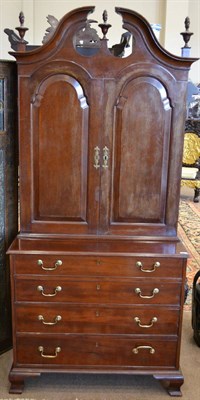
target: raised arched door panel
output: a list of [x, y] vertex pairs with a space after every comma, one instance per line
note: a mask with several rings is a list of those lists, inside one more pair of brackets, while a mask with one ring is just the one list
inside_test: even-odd
[[113, 163], [112, 186], [111, 221], [110, 228], [112, 231], [112, 224], [115, 232], [122, 227], [130, 232], [138, 229], [138, 224], [146, 224], [146, 230], [149, 229], [148, 225], [155, 224], [165, 225], [165, 214], [167, 198], [168, 165], [169, 161], [169, 149], [171, 126], [171, 109], [170, 102], [165, 87], [158, 79], [147, 76], [140, 76], [128, 81], [121, 91], [116, 102], [113, 129]]
[[[21, 192], [21, 203], [27, 203], [27, 207], [21, 207], [21, 231], [29, 229], [31, 232], [50, 233], [54, 234], [58, 233], [71, 234], [79, 232], [79, 234], [93, 233], [97, 232], [99, 200], [100, 170], [95, 167], [95, 162], [100, 162], [95, 157], [95, 149], [98, 145], [98, 127], [92, 128], [96, 121], [90, 115], [98, 97], [91, 84], [84, 88], [84, 84], [73, 76], [66, 72], [66, 64], [63, 73], [49, 73], [49, 64], [47, 69], [43, 68], [43, 72], [36, 71], [29, 89], [27, 89], [26, 78], [21, 80], [21, 87], [26, 87], [30, 101], [29, 106], [25, 110], [26, 117], [21, 121], [22, 127], [22, 135], [24, 139], [21, 143], [21, 173], [22, 178], [20, 182]], [[26, 177], [22, 172], [24, 162], [28, 167]], [[23, 190], [28, 186], [30, 190]], [[26, 135], [30, 130], [30, 136]], [[88, 86], [90, 90], [88, 95]]]

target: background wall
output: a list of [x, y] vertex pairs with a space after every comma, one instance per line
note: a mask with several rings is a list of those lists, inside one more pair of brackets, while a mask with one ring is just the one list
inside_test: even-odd
[[[62, 18], [65, 13], [75, 8], [87, 5], [95, 5], [95, 12], [91, 15], [91, 19], [95, 19], [102, 23], [102, 13], [105, 8], [108, 12], [108, 21], [112, 26], [109, 32], [109, 46], [119, 43], [122, 31], [123, 33], [121, 17], [114, 12], [115, 6], [120, 6], [134, 10], [141, 14], [151, 23], [159, 23], [162, 27], [159, 40], [162, 46], [166, 48], [170, 53], [181, 56], [181, 48], [184, 44], [182, 37], [179, 33], [185, 30], [184, 23], [185, 18], [189, 16], [191, 22], [190, 29], [194, 34], [191, 38], [190, 42], [191, 50], [191, 57], [200, 57], [200, 0], [98, 0], [76, 0], [72, 1], [68, 0], [0, 0], [0, 59], [13, 59], [8, 53], [10, 50], [10, 45], [8, 41], [7, 35], [3, 32], [5, 28], [15, 29], [19, 24], [18, 16], [20, 11], [23, 11], [25, 16], [25, 24], [29, 29], [26, 35], [26, 39], [31, 44], [41, 44], [45, 31], [49, 26], [46, 18], [48, 14], [54, 15], [58, 19]], [[200, 83], [200, 61], [193, 64], [190, 73], [190, 79], [196, 84]], [[99, 32], [98, 28], [98, 24], [94, 24], [95, 29]]]

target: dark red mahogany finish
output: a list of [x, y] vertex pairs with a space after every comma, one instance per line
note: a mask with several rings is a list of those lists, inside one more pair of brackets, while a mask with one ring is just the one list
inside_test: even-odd
[[72, 372], [150, 374], [164, 383], [170, 394], [179, 396], [183, 378], [179, 366], [181, 330], [186, 260], [187, 255], [177, 237], [177, 224], [187, 81], [189, 68], [195, 59], [186, 59], [171, 55], [160, 46], [146, 20], [135, 12], [117, 7], [116, 12], [122, 15], [124, 26], [134, 37], [132, 55], [125, 58], [114, 57], [107, 48], [107, 39], [103, 38], [95, 55], [87, 56], [79, 54], [74, 46], [76, 32], [83, 28], [93, 7], [85, 7], [70, 12], [60, 22], [52, 38], [44, 46], [29, 52], [14, 52], [18, 66], [19, 109], [20, 183], [20, 232], [9, 250], [11, 265], [14, 359], [9, 378], [11, 383], [10, 393], [22, 393], [25, 377], [39, 375], [43, 372]]

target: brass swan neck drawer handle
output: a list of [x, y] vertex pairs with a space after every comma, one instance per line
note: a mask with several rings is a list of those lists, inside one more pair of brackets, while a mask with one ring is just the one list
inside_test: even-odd
[[145, 349], [149, 350], [150, 354], [154, 354], [155, 353], [155, 349], [151, 346], [148, 346], [144, 345], [146, 346], [138, 346], [132, 349], [132, 351], [134, 354], [138, 354], [139, 352], [139, 350], [144, 349]]
[[42, 260], [40, 259], [38, 259], [37, 263], [39, 267], [40, 265], [42, 269], [48, 271], [52, 271], [56, 269], [57, 267], [62, 265], [62, 261], [61, 260], [57, 260], [54, 264], [54, 267], [44, 267], [44, 264]]
[[135, 293], [139, 295], [140, 298], [148, 299], [152, 298], [157, 294], [159, 293], [159, 289], [158, 288], [154, 288], [152, 292], [152, 295], [142, 295], [141, 292], [142, 292], [140, 288], [136, 288], [135, 291]]
[[58, 321], [61, 321], [62, 319], [63, 318], [59, 315], [58, 315], [54, 318], [54, 322], [45, 322], [44, 317], [42, 315], [38, 315], [38, 320], [40, 321], [45, 325], [56, 325]]
[[141, 271], [146, 273], [150, 273], [155, 271], [157, 270], [155, 269], [160, 267], [160, 262], [158, 262], [158, 261], [153, 264], [153, 268], [151, 269], [145, 269], [144, 270], [143, 265], [141, 261], [137, 261], [136, 264], [137, 267], [140, 268]]
[[151, 320], [150, 324], [141, 324], [141, 319], [140, 321], [139, 317], [135, 317], [134, 320], [139, 327], [144, 328], [149, 328], [153, 326], [155, 322], [156, 323], [158, 321], [157, 317], [153, 317]]
[[38, 349], [38, 350], [40, 353], [41, 357], [46, 358], [56, 358], [59, 352], [61, 352], [61, 348], [60, 347], [56, 347], [55, 350], [55, 354], [53, 355], [44, 354], [44, 348], [43, 346], [39, 346]]
[[54, 293], [44, 293], [44, 289], [43, 286], [38, 286], [37, 289], [40, 293], [41, 292], [42, 295], [46, 297], [51, 297], [56, 296], [56, 294], [62, 290], [62, 287], [61, 286], [57, 286], [54, 290]]

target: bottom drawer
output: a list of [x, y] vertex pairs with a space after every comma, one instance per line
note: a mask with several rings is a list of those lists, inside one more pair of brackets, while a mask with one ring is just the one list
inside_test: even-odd
[[48, 337], [40, 334], [36, 337], [23, 335], [17, 337], [16, 358], [16, 364], [29, 366], [34, 365], [40, 365], [40, 368], [47, 368], [47, 365], [60, 365], [73, 368], [86, 368], [95, 367], [99, 368], [108, 367], [122, 367], [126, 369], [137, 367], [176, 367], [177, 342], [176, 337], [162, 339], [154, 337], [151, 339], [124, 337], [116, 335], [103, 336], [97, 335], [74, 335], [55, 337]]

